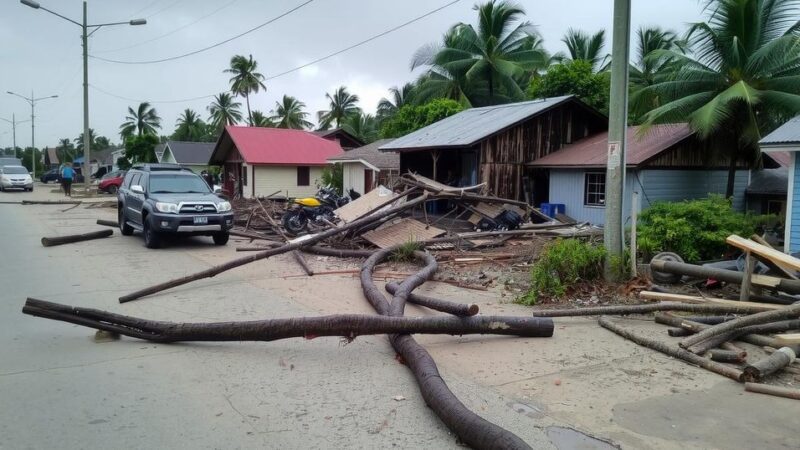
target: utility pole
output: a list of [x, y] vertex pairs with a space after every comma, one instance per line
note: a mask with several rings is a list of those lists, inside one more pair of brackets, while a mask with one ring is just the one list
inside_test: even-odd
[[35, 98], [32, 90], [31, 97], [27, 97], [10, 91], [7, 91], [8, 94], [16, 96], [21, 98], [29, 103], [31, 107], [31, 137], [32, 159], [32, 174], [35, 179], [35, 174], [36, 166], [35, 162], [36, 158], [35, 150], [35, 106], [37, 102], [42, 100], [55, 98], [59, 97], [57, 95]]
[[630, 38], [630, 14], [631, 0], [614, 0], [613, 32], [609, 115], [608, 154], [606, 177], [604, 241], [606, 252], [604, 274], [606, 281], [619, 281], [625, 269], [624, 258], [624, 228], [623, 213], [626, 161], [626, 139], [627, 127]]
[[[78, 22], [41, 6], [38, 2], [31, 0], [20, 0], [20, 3], [35, 9], [40, 9], [59, 17], [81, 27], [82, 32], [81, 36], [83, 61], [83, 115], [84, 129], [83, 134], [84, 164], [83, 173], [85, 181], [85, 190], [89, 190], [91, 175], [91, 143], [89, 129], [89, 115], [88, 72], [88, 38], [95, 32], [102, 27], [125, 24], [134, 26], [147, 24], [145, 19], [135, 19], [128, 21], [97, 24], [88, 24], [87, 17], [87, 2], [83, 0], [82, 18], [82, 22]], [[88, 32], [89, 28], [93, 31]]]
[[21, 123], [27, 122], [28, 120], [19, 121], [18, 123], [15, 118], [15, 114], [12, 114], [12, 119], [10, 120], [4, 118], [0, 118], [0, 120], [2, 120], [11, 124], [12, 124], [12, 128], [13, 144], [14, 154], [15, 158], [18, 158], [17, 146], [16, 141], [16, 124]]

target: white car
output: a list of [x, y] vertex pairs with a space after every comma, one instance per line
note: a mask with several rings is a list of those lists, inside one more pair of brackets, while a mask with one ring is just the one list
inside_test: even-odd
[[31, 176], [26, 168], [22, 166], [2, 166], [0, 169], [0, 191], [5, 191], [11, 189], [21, 189], [27, 191], [33, 191], [34, 184]]

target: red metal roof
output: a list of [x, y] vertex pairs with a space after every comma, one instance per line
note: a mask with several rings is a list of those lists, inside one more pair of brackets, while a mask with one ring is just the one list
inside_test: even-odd
[[[646, 161], [685, 139], [693, 135], [687, 123], [652, 126], [644, 135], [639, 136], [640, 126], [628, 127], [627, 134], [626, 163], [628, 167], [636, 166]], [[603, 132], [580, 140], [527, 165], [537, 167], [605, 167], [607, 163], [608, 145], [608, 132]]]
[[[328, 158], [344, 153], [342, 148], [337, 142], [322, 138], [306, 131], [300, 130], [242, 126], [226, 126], [224, 134], [228, 134], [245, 161], [249, 164], [293, 165], [312, 166], [326, 165]], [[214, 160], [219, 147], [219, 143], [212, 157]], [[219, 142], [223, 142], [222, 137]]]
[[789, 152], [771, 151], [773, 152], [765, 153], [763, 154], [767, 156], [775, 161], [780, 167], [784, 167], [788, 168], [791, 163], [791, 156]]

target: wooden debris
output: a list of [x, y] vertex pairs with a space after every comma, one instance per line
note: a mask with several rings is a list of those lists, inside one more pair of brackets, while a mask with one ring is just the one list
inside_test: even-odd
[[749, 314], [764, 311], [750, 306], [723, 305], [709, 304], [697, 304], [666, 302], [634, 305], [607, 306], [565, 309], [540, 309], [534, 310], [533, 315], [537, 317], [560, 317], [581, 316], [614, 315], [645, 314], [662, 311], [677, 311], [712, 314]]
[[410, 242], [424, 241], [441, 235], [446, 232], [441, 229], [427, 226], [423, 223], [417, 220], [410, 218], [403, 218], [384, 225], [377, 229], [365, 233], [361, 236], [366, 240], [380, 248], [386, 248]]
[[[716, 280], [734, 284], [741, 285], [744, 275], [742, 272], [720, 269], [706, 267], [672, 261], [658, 260], [653, 260], [651, 263], [651, 270], [690, 276], [694, 278], [712, 278]], [[754, 274], [752, 277], [752, 284], [763, 287], [782, 291], [787, 293], [794, 294], [800, 293], [800, 280], [791, 280], [763, 275]]]
[[[457, 316], [467, 317], [476, 315], [479, 311], [479, 306], [475, 304], [467, 304], [459, 303], [418, 294], [411, 293], [408, 297], [408, 302]], [[399, 285], [395, 282], [391, 282], [385, 285], [385, 290], [391, 294], [396, 294]]]
[[748, 382], [757, 382], [763, 380], [765, 377], [778, 371], [792, 363], [797, 358], [795, 353], [790, 347], [782, 347], [770, 355], [746, 366], [744, 369], [744, 380]]
[[345, 224], [369, 214], [370, 212], [374, 212], [376, 208], [386, 207], [405, 196], [404, 194], [396, 194], [382, 185], [356, 199], [336, 209], [334, 212], [339, 219]]
[[101, 219], [97, 219], [96, 223], [99, 225], [116, 228], [120, 227], [117, 221], [113, 221]]
[[746, 353], [744, 355], [740, 352], [725, 350], [717, 349], [713, 349], [708, 351], [706, 355], [708, 357], [712, 360], [717, 362], [728, 363], [741, 363], [745, 361]]
[[96, 239], [109, 237], [113, 235], [113, 230], [108, 229], [77, 235], [69, 235], [53, 237], [42, 237], [41, 242], [44, 247], [48, 247]]
[[796, 345], [800, 345], [800, 333], [788, 333], [784, 334], [778, 334], [774, 336], [777, 342], [782, 346]]
[[700, 297], [687, 295], [667, 293], [647, 291], [642, 291], [638, 295], [643, 298], [648, 299], [685, 302], [702, 304], [703, 303], [710, 303], [724, 305], [734, 305], [749, 306], [762, 311], [775, 310], [785, 308], [784, 305], [769, 304], [753, 302], [746, 302], [721, 299], [709, 297]]
[[785, 268], [790, 268], [794, 270], [800, 270], [800, 260], [766, 245], [763, 245], [736, 235], [731, 235], [726, 240], [727, 243], [742, 250], [753, 253]]
[[800, 389], [795, 389], [750, 382], [745, 382], [745, 390], [749, 392], [759, 393], [792, 399], [800, 400]]
[[310, 267], [305, 259], [302, 255], [298, 250], [295, 250], [290, 253], [300, 266], [301, 266], [308, 276], [314, 276], [314, 271]]
[[778, 310], [766, 311], [742, 317], [717, 325], [712, 326], [682, 340], [679, 344], [680, 347], [687, 348], [692, 346], [712, 337], [750, 325], [755, 325], [800, 317], [800, 304], [787, 306]]

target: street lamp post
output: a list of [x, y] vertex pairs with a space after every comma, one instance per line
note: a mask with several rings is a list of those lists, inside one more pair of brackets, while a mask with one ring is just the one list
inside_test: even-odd
[[9, 91], [7, 91], [8, 94], [13, 95], [19, 97], [23, 99], [29, 103], [31, 107], [31, 137], [32, 159], [32, 173], [35, 178], [36, 163], [35, 165], [36, 156], [35, 151], [35, 106], [37, 102], [42, 100], [56, 98], [59, 96], [55, 95], [37, 98], [34, 95], [32, 90], [31, 95], [32, 96], [28, 97]]
[[65, 20], [81, 27], [82, 31], [81, 37], [83, 50], [83, 109], [84, 129], [83, 133], [84, 159], [84, 175], [86, 189], [88, 192], [91, 173], [91, 146], [89, 130], [88, 71], [88, 38], [96, 31], [102, 27], [125, 24], [134, 26], [147, 24], [145, 19], [136, 19], [127, 21], [97, 24], [87, 24], [87, 2], [83, 0], [83, 18], [82, 23], [76, 21], [41, 6], [38, 2], [30, 0], [20, 0], [20, 3], [35, 9], [41, 9]]
[[17, 148], [16, 141], [16, 124], [28, 122], [30, 119], [20, 121], [16, 121], [15, 114], [12, 114], [12, 119], [10, 120], [4, 118], [0, 118], [0, 119], [11, 124], [12, 124], [13, 145], [15, 158], [18, 158]]

